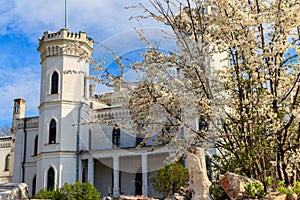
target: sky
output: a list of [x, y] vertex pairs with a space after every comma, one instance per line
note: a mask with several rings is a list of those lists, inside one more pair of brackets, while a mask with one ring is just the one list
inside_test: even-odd
[[[42, 36], [45, 31], [57, 32], [65, 26], [65, 0], [32, 0], [28, 1], [22, 0], [0, 0], [0, 128], [6, 125], [11, 126], [13, 103], [13, 99], [18, 98], [22, 98], [26, 100], [26, 117], [38, 116], [39, 97], [40, 85], [40, 63], [39, 52], [37, 51], [38, 43], [38, 38]], [[157, 45], [164, 50], [173, 50], [176, 48], [173, 40], [164, 36], [162, 31], [171, 31], [168, 27], [151, 19], [136, 20], [136, 19], [129, 20], [130, 17], [143, 14], [142, 9], [123, 9], [127, 6], [138, 5], [139, 1], [146, 5], [148, 0], [68, 0], [67, 7], [68, 24], [67, 27], [70, 32], [76, 32], [83, 31], [96, 42], [95, 47], [94, 58], [100, 60], [104, 58], [109, 64], [113, 57], [103, 50], [103, 45], [115, 51], [119, 55], [130, 55], [134, 58], [138, 58], [131, 52], [137, 52], [147, 46], [139, 38], [134, 28], [142, 29], [151, 42]], [[106, 87], [102, 92], [107, 91]]]

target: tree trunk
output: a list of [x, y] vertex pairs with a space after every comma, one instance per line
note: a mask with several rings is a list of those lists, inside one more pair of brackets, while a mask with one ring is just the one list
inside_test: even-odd
[[208, 178], [207, 173], [205, 158], [205, 154], [203, 148], [197, 147], [192, 147], [188, 149], [187, 156], [187, 163], [189, 171], [189, 174], [190, 188], [193, 192], [192, 200], [211, 200], [211, 198], [209, 192], [209, 188], [211, 184], [211, 183]]

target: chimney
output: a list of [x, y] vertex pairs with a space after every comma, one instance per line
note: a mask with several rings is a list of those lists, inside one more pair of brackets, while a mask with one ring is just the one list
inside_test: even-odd
[[13, 133], [14, 131], [15, 130], [17, 125], [16, 123], [18, 119], [26, 118], [25, 117], [25, 108], [26, 102], [25, 100], [20, 98], [18, 98], [14, 99], [13, 115], [12, 128]]
[[89, 85], [89, 93], [90, 97], [94, 97], [95, 95], [96, 85]]

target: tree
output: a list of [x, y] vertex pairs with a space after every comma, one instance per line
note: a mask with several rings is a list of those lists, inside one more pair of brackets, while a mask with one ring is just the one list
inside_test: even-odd
[[[105, 123], [135, 130], [140, 126], [148, 134], [145, 138], [150, 138], [153, 133], [159, 134], [159, 140], [174, 148], [174, 154], [170, 155], [171, 160], [175, 160], [181, 157], [192, 145], [200, 145], [211, 144], [218, 149], [215, 165], [221, 172], [228, 170], [258, 179], [263, 182], [270, 176], [283, 181], [288, 185], [299, 177], [300, 144], [299, 99], [299, 40], [300, 4], [293, 0], [243, 0], [239, 1], [231, 0], [190, 0], [182, 1], [160, 0], [149, 0], [152, 7], [147, 7], [141, 3], [137, 7], [142, 8], [148, 17], [168, 25], [173, 29], [180, 51], [167, 54], [160, 51], [149, 43], [141, 31], [139, 35], [148, 44], [149, 48], [143, 55], [144, 61], [125, 67], [117, 56], [116, 60], [119, 65], [121, 75], [105, 74], [108, 85], [119, 84], [126, 92], [121, 92], [125, 99], [125, 108], [129, 110], [129, 117], [107, 120]], [[133, 83], [122, 80], [122, 75], [125, 69], [135, 70], [139, 75], [137, 81]], [[195, 125], [195, 120], [204, 121], [206, 125], [203, 129]], [[104, 122], [101, 118], [98, 122]]]
[[161, 168], [157, 171], [157, 175], [153, 179], [152, 183], [155, 190], [156, 191], [162, 193], [166, 198], [166, 196], [170, 196], [179, 191], [181, 186], [182, 188], [188, 184], [188, 170], [184, 167], [179, 162], [175, 162], [175, 163], [167, 165], [166, 167]]
[[3, 125], [5, 126], [1, 127], [1, 130], [0, 135], [5, 136], [10, 135], [10, 129], [8, 125]]
[[54, 189], [50, 191], [48, 191], [44, 189], [38, 192], [39, 193], [34, 196], [34, 198], [39, 199], [43, 199], [72, 200], [89, 200], [100, 199], [100, 194], [94, 186], [90, 183], [83, 183], [78, 181], [74, 184], [71, 184], [65, 183], [64, 186], [59, 189]]

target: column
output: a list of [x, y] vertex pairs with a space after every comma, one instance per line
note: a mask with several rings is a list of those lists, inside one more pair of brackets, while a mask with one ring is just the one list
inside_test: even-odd
[[88, 159], [88, 179], [93, 186], [94, 184], [94, 158], [92, 157]]
[[113, 180], [114, 178], [113, 182], [114, 184], [113, 191], [113, 197], [116, 198], [118, 197], [120, 192], [119, 189], [119, 158], [118, 156], [114, 156], [113, 159]]
[[142, 194], [146, 196], [148, 196], [148, 165], [147, 154], [143, 154], [142, 157], [142, 180], [143, 184], [142, 189]]

